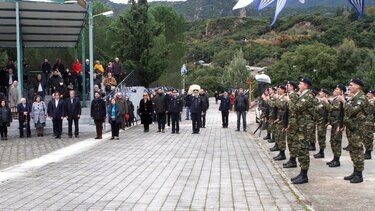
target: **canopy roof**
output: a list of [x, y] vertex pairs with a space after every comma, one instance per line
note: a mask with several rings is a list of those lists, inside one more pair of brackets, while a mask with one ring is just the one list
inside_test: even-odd
[[[76, 47], [80, 39], [81, 31], [83, 30], [87, 13], [86, 9], [78, 4], [70, 4], [52, 3], [55, 2], [63, 2], [63, 0], [59, 0], [47, 1], [49, 0], [43, 2], [39, 1], [19, 1], [19, 10], [20, 30], [22, 38], [22, 45], [27, 48], [46, 47], [58, 47], [71, 48]], [[16, 4], [15, 0], [7, 0], [9, 1], [0, 0], [0, 47], [17, 47], [16, 37], [17, 25], [16, 8]]]

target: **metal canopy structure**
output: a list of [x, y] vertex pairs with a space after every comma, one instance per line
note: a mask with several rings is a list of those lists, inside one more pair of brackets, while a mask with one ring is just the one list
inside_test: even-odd
[[42, 1], [27, 1], [17, 0], [1, 2], [0, 0], [0, 47], [17, 47], [17, 21], [19, 21], [19, 26], [21, 46], [27, 48], [39, 48], [52, 47], [73, 48], [77, 47], [81, 37], [81, 33], [83, 29], [87, 15], [87, 9], [78, 4], [65, 4]]

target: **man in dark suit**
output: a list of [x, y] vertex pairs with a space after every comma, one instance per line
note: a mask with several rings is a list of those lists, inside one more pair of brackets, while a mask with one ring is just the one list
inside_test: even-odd
[[195, 89], [194, 91], [193, 89], [193, 94], [190, 98], [191, 104], [190, 108], [191, 112], [192, 122], [193, 134], [199, 134], [200, 127], [201, 123], [201, 116], [204, 108], [204, 104], [200, 95], [199, 94], [199, 90]]
[[173, 89], [172, 92], [172, 94], [168, 96], [168, 112], [171, 116], [172, 120], [172, 134], [176, 133], [179, 134], [179, 119], [182, 112], [183, 106], [183, 102], [179, 96], [178, 95], [177, 97], [178, 93], [177, 89]]
[[31, 105], [27, 103], [25, 98], [22, 98], [20, 104], [18, 104], [17, 109], [19, 116], [19, 124], [20, 138], [23, 138], [24, 136], [23, 129], [26, 128], [27, 137], [31, 137], [30, 123], [30, 119]]
[[60, 139], [61, 138], [62, 130], [62, 122], [64, 117], [65, 111], [64, 113], [65, 108], [63, 100], [62, 100], [59, 92], [55, 92], [55, 97], [50, 105], [50, 110], [49, 114], [52, 119], [53, 125], [53, 129], [56, 133], [55, 136], [56, 139]]
[[79, 131], [78, 122], [80, 118], [81, 114], [81, 107], [80, 100], [76, 97], [75, 96], [75, 92], [76, 91], [73, 90], [69, 91], [69, 97], [65, 102], [65, 116], [67, 117], [68, 123], [68, 134], [69, 138], [72, 138], [72, 125], [74, 120], [75, 133], [74, 131], [74, 134], [77, 139], [79, 136]]

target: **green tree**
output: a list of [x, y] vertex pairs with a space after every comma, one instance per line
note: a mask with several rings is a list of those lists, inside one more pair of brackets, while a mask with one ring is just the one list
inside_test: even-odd
[[242, 49], [235, 51], [232, 61], [229, 64], [225, 69], [224, 73], [222, 77], [222, 83], [227, 87], [231, 87], [238, 88], [243, 87], [241, 88], [247, 87], [246, 81], [251, 78], [250, 71], [246, 69], [246, 65], [247, 63], [244, 57]]
[[328, 46], [321, 43], [317, 43], [309, 45], [303, 45], [299, 46], [296, 50], [292, 52], [288, 52], [283, 54], [280, 61], [276, 64], [271, 67], [269, 73], [273, 80], [273, 82], [280, 83], [284, 83], [288, 80], [297, 80], [302, 77], [308, 77], [313, 80], [314, 86], [321, 87], [331, 87], [336, 85], [337, 79], [337, 58], [336, 51], [332, 48]]
[[0, 48], [0, 69], [1, 69], [7, 65], [8, 60], [8, 56], [7, 52]]
[[161, 75], [159, 79], [154, 84], [158, 86], [162, 85], [166, 85], [182, 88], [182, 79], [180, 73], [180, 69], [183, 63], [185, 63], [184, 58], [186, 51], [184, 30], [185, 20], [183, 16], [177, 13], [173, 7], [161, 5], [157, 5], [150, 8], [150, 12], [155, 19], [156, 22], [162, 26], [163, 30], [163, 34], [167, 42], [165, 43], [168, 53], [166, 59], [168, 62]]
[[191, 68], [191, 69], [188, 73], [186, 80], [186, 87], [188, 87], [192, 84], [199, 84], [202, 88], [206, 89], [211, 93], [215, 91], [223, 91], [227, 89], [229, 87], [225, 87], [221, 82], [221, 79], [224, 72], [224, 68], [219, 67], [210, 65], [211, 66], [206, 67], [202, 66], [199, 66], [195, 68]]
[[140, 0], [136, 3], [135, 0], [130, 0], [131, 7], [123, 13], [111, 27], [111, 30], [115, 33], [117, 38], [112, 47], [122, 60], [126, 69], [135, 71], [140, 84], [147, 87], [159, 78], [163, 70], [167, 64], [166, 60], [167, 50], [165, 45], [166, 41], [161, 25], [156, 22], [151, 14], [149, 14], [149, 6], [146, 0]]

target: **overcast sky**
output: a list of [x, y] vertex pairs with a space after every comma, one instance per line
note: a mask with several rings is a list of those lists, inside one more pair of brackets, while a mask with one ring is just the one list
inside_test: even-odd
[[[127, 0], [109, 0], [116, 3], [126, 3], [129, 1]], [[148, 0], [148, 2], [155, 1], [186, 1], [184, 0]]]

